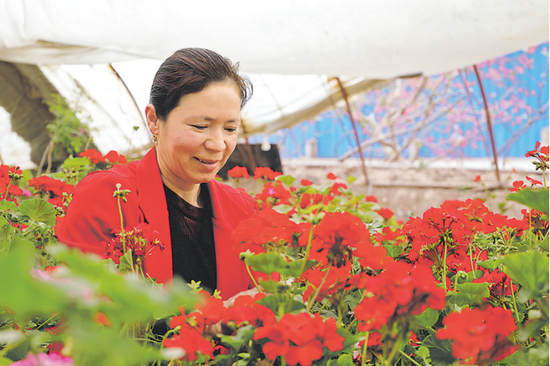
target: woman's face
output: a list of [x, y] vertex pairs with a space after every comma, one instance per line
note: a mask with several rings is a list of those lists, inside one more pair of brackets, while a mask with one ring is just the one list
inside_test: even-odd
[[189, 191], [195, 188], [200, 184], [212, 180], [225, 163], [236, 147], [238, 128], [240, 124], [241, 100], [239, 88], [231, 81], [213, 83], [198, 93], [189, 94], [182, 97], [177, 107], [170, 112], [165, 121], [158, 121], [153, 105], [149, 105], [146, 110], [147, 119], [150, 131], [158, 137], [157, 152], [157, 158], [163, 179], [167, 185], [176, 187], [181, 190]]

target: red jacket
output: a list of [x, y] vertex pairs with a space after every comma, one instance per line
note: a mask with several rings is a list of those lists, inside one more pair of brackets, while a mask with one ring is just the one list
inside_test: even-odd
[[[160, 239], [165, 246], [164, 250], [155, 247], [146, 257], [144, 261], [145, 271], [152, 277], [163, 283], [171, 280], [173, 276], [170, 231], [167, 204], [154, 148], [141, 161], [134, 161], [124, 165], [119, 164], [107, 171], [93, 172], [79, 183], [65, 216], [58, 228], [57, 235], [59, 241], [73, 247], [79, 248], [83, 251], [104, 255], [104, 247], [101, 243], [112, 238], [111, 229], [120, 228], [120, 219], [117, 201], [113, 196], [117, 183], [121, 183], [121, 189], [128, 189], [132, 192], [126, 196], [127, 202], [121, 202], [125, 227], [131, 228], [145, 222], [160, 233]], [[213, 211], [213, 222], [217, 269], [217, 284], [223, 298], [228, 298], [241, 291], [248, 289], [250, 281], [244, 263], [239, 258], [239, 252], [232, 249], [231, 233], [240, 221], [255, 213], [252, 197], [223, 183], [214, 180], [208, 183]]]

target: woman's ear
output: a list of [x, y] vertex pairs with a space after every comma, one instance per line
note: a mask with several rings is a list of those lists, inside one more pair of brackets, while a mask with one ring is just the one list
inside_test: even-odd
[[157, 116], [155, 108], [152, 104], [148, 104], [145, 109], [145, 113], [147, 125], [150, 131], [153, 135], [158, 135], [159, 129], [159, 124], [160, 122]]

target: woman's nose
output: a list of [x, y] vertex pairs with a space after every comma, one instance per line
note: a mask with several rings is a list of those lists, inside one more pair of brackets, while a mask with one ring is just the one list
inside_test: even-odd
[[210, 134], [210, 135], [205, 142], [205, 148], [209, 150], [218, 151], [222, 151], [224, 150], [226, 146], [223, 135], [222, 133], [214, 132]]

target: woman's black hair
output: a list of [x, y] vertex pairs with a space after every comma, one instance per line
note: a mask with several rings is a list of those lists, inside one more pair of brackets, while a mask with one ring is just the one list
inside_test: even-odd
[[238, 73], [239, 63], [233, 65], [230, 60], [211, 50], [199, 48], [185, 48], [177, 51], [163, 62], [156, 74], [152, 84], [149, 103], [155, 107], [157, 117], [164, 121], [168, 115], [179, 103], [181, 98], [188, 94], [200, 92], [212, 83], [216, 82], [233, 81], [241, 91], [241, 110], [252, 95], [253, 89], [251, 81], [244, 75]]

